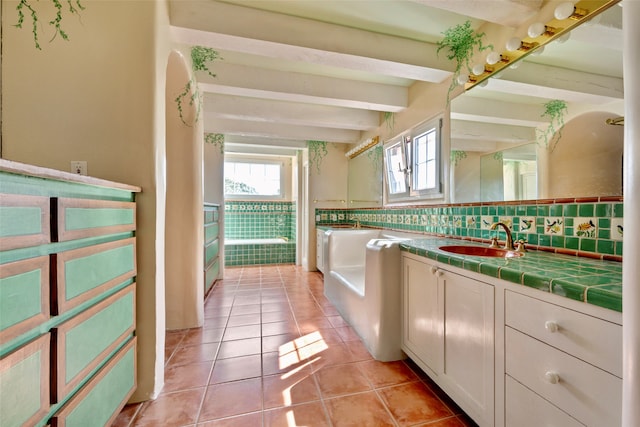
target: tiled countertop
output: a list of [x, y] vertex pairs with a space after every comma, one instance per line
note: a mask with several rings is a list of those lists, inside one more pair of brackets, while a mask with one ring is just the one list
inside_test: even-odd
[[400, 244], [402, 250], [450, 265], [537, 289], [620, 312], [622, 311], [622, 263], [536, 251], [529, 251], [522, 257], [508, 259], [454, 254], [437, 249], [445, 245], [454, 245], [487, 246], [483, 244], [444, 238], [426, 238], [407, 241]]

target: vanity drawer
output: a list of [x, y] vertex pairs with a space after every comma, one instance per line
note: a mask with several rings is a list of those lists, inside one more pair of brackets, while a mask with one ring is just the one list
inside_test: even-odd
[[52, 419], [52, 426], [57, 427], [64, 427], [107, 426], [111, 425], [136, 388], [136, 337], [133, 337], [85, 386], [78, 391]]
[[506, 394], [505, 416], [506, 422], [506, 427], [583, 427], [583, 425], [576, 420], [541, 397], [507, 375], [505, 378]]
[[68, 198], [57, 198], [57, 223], [58, 241], [66, 241], [102, 235], [132, 231], [136, 229], [136, 202], [124, 202], [103, 200]]
[[0, 265], [0, 344], [7, 342], [50, 319], [49, 302], [49, 256], [42, 256]]
[[0, 359], [0, 426], [25, 426], [34, 425], [49, 412], [49, 386], [50, 334], [47, 333]]
[[213, 223], [205, 225], [205, 232], [204, 241], [205, 245], [211, 242], [219, 236], [219, 224], [217, 223]]
[[50, 201], [48, 197], [1, 193], [0, 198], [0, 247], [2, 251], [35, 246], [50, 243]]
[[619, 378], [511, 328], [505, 327], [505, 357], [506, 373], [515, 379], [587, 426], [617, 426], [621, 425], [622, 380]]
[[207, 266], [213, 261], [213, 259], [217, 257], [219, 253], [219, 239], [215, 239], [212, 243], [208, 244], [205, 248], [205, 257], [204, 261], [206, 267]]
[[505, 291], [505, 323], [514, 328], [603, 369], [621, 378], [622, 374], [622, 327], [616, 324], [511, 291]]
[[59, 402], [66, 396], [79, 384], [117, 348], [135, 331], [135, 283], [121, 290], [62, 324], [54, 330], [54, 377], [52, 381], [54, 385], [52, 392], [54, 402]]

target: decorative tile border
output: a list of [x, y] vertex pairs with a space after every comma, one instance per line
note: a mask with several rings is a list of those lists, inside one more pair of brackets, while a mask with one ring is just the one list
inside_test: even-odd
[[593, 198], [526, 201], [519, 203], [462, 204], [389, 208], [354, 209], [316, 209], [316, 225], [325, 225], [360, 222], [362, 226], [479, 240], [488, 240], [497, 233], [500, 241], [506, 238], [504, 231], [490, 230], [491, 224], [500, 221], [510, 224], [514, 240], [524, 239], [530, 247], [562, 253], [622, 261], [623, 201], [621, 197], [603, 198]]
[[295, 202], [278, 202], [258, 201], [254, 202], [242, 201], [225, 201], [225, 238], [234, 239], [274, 238], [283, 237], [295, 242], [296, 212]]

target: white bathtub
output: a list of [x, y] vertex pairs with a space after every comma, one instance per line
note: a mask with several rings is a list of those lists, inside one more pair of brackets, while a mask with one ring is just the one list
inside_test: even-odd
[[224, 244], [227, 245], [250, 245], [271, 244], [279, 244], [288, 243], [288, 239], [284, 238], [264, 238], [260, 239], [225, 239]]
[[422, 238], [425, 236], [399, 232], [385, 232], [378, 230], [332, 230], [327, 232], [328, 238], [328, 260], [324, 283], [324, 293], [344, 318], [358, 334], [373, 357], [377, 360], [386, 361], [399, 360], [406, 357], [401, 349], [401, 265], [399, 244], [403, 239]]

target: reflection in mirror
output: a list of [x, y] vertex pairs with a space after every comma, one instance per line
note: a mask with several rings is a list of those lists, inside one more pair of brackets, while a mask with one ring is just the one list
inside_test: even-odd
[[383, 152], [382, 143], [378, 143], [350, 159], [348, 165], [348, 204], [350, 208], [357, 208], [378, 207], [382, 207], [383, 175]]
[[[555, 41], [545, 46], [544, 54], [527, 56], [519, 62], [517, 69], [506, 69], [497, 76], [490, 79], [485, 87], [476, 86], [451, 101], [451, 187], [450, 202], [455, 203], [493, 201], [501, 199], [497, 186], [491, 191], [480, 186], [481, 157], [526, 144], [537, 148], [537, 198], [608, 196], [621, 195], [621, 151], [623, 127], [604, 124], [607, 119], [624, 116], [622, 69], [622, 8], [616, 6], [608, 9], [595, 20], [574, 29], [568, 41], [561, 43]], [[559, 130], [548, 138], [542, 137], [549, 126], [550, 120], [544, 116], [546, 103], [553, 100], [566, 101], [567, 110]], [[503, 198], [515, 197], [520, 188], [514, 184], [511, 190], [502, 189]], [[594, 159], [612, 159], [594, 166], [587, 166], [586, 155]], [[581, 134], [571, 131], [574, 121], [580, 123]], [[506, 174], [503, 163], [502, 178]], [[582, 177], [573, 171], [585, 173]]]
[[486, 201], [492, 201], [529, 200], [537, 198], [537, 177], [536, 144], [532, 143], [481, 156], [480, 161], [480, 182], [481, 200]]

